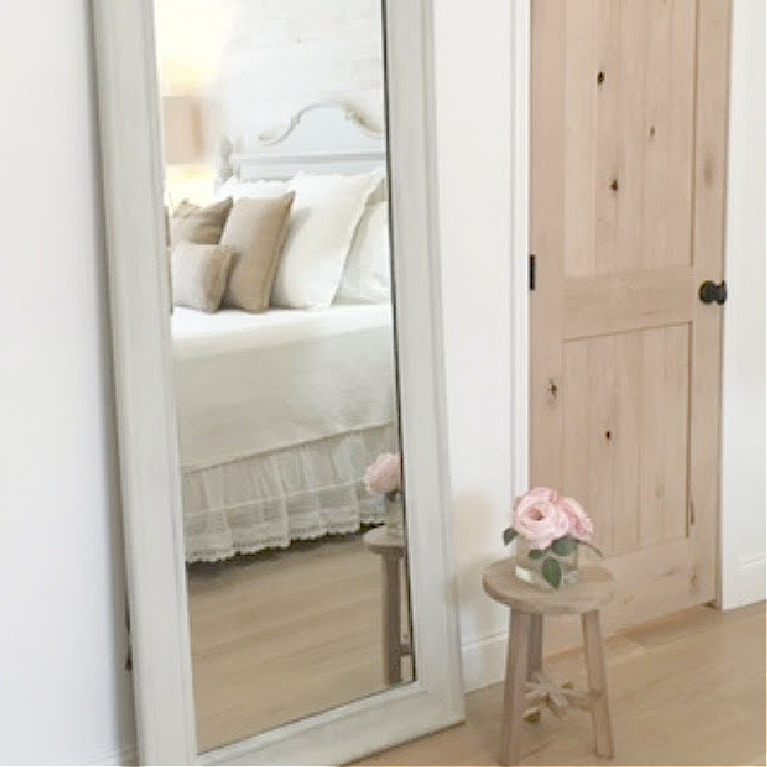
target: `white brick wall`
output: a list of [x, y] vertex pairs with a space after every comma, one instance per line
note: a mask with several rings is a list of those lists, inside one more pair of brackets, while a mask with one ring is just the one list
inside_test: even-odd
[[161, 86], [164, 93], [197, 91], [209, 99], [209, 141], [212, 154], [218, 137], [224, 132], [243, 150], [260, 132], [281, 123], [292, 113], [310, 101], [328, 97], [344, 98], [365, 110], [374, 121], [383, 122], [383, 94], [382, 29], [380, 0], [156, 0]]

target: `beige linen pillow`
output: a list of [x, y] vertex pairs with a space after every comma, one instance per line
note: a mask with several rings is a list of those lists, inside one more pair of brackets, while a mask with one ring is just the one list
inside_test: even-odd
[[182, 241], [173, 249], [171, 256], [171, 280], [173, 306], [182, 306], [207, 312], [215, 312], [220, 307], [234, 253], [231, 248], [214, 244], [201, 244]]
[[232, 248], [234, 252], [234, 258], [227, 287], [223, 299], [224, 306], [242, 309], [251, 312], [262, 312], [268, 308], [270, 296], [281, 254], [295, 193], [291, 191], [277, 197], [241, 198], [234, 203], [221, 237], [220, 244]]
[[233, 205], [232, 197], [219, 202], [203, 207], [192, 204], [185, 200], [181, 202], [174, 212], [170, 222], [170, 246], [175, 247], [181, 240], [200, 244], [218, 244], [223, 229]]

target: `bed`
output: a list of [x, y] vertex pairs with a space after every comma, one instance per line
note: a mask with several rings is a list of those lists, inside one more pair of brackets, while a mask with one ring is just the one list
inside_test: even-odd
[[322, 311], [275, 310], [256, 315], [226, 310], [210, 315], [176, 307], [172, 319], [187, 561], [214, 560], [289, 544], [294, 540], [355, 531], [362, 525], [381, 521], [383, 509], [379, 499], [366, 493], [362, 483], [363, 470], [376, 455], [396, 447], [393, 337], [390, 305], [338, 305]]
[[[226, 309], [210, 314], [176, 306], [171, 319], [180, 446], [186, 561], [214, 561], [275, 547], [288, 547], [292, 542], [357, 531], [361, 526], [384, 521], [383, 499], [366, 493], [362, 479], [366, 467], [380, 453], [397, 449], [396, 401], [392, 306], [387, 303], [337, 304], [320, 310], [274, 309], [258, 314]], [[222, 141], [221, 183], [236, 177], [244, 181], [283, 178], [310, 165], [312, 172], [355, 173], [379, 166], [384, 158], [383, 141], [354, 111], [321, 101], [294, 116], [285, 129], [262, 141], [257, 152], [234, 154], [231, 140]], [[317, 152], [299, 143], [314, 135], [344, 137], [347, 149]], [[317, 119], [320, 127], [309, 125], [292, 148], [287, 140], [301, 123]]]

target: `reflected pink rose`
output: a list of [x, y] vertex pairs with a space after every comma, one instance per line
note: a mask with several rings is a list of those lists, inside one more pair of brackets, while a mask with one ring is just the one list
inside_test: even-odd
[[388, 494], [398, 491], [401, 486], [401, 458], [399, 453], [385, 453], [378, 456], [375, 462], [368, 467], [364, 476], [364, 481], [367, 491], [372, 494]]

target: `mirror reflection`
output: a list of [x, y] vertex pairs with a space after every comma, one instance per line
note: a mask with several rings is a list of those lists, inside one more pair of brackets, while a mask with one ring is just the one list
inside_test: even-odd
[[400, 469], [384, 103], [383, 30], [380, 0], [154, 0], [164, 153], [168, 267], [172, 294], [171, 332], [174, 355], [198, 749], [207, 751], [413, 679]]

